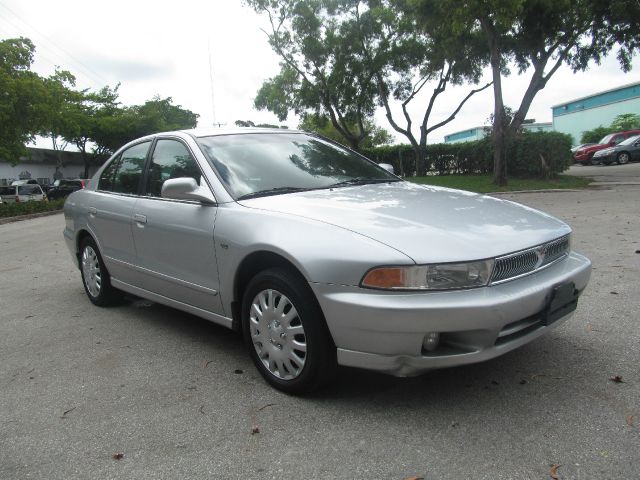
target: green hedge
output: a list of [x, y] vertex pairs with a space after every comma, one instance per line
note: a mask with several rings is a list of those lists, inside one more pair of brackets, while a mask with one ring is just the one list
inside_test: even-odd
[[[567, 169], [573, 161], [570, 149], [572, 144], [570, 135], [554, 132], [523, 132], [507, 147], [508, 175], [527, 178], [551, 177]], [[493, 144], [489, 136], [477, 141], [453, 144], [433, 144], [427, 146], [427, 169], [429, 173], [441, 175], [452, 174], [490, 174], [493, 168]], [[410, 145], [393, 145], [364, 149], [362, 153], [378, 163], [388, 163], [393, 165], [396, 173], [411, 176], [415, 175], [415, 155]]]
[[57, 200], [40, 202], [34, 201], [18, 203], [6, 203], [0, 204], [0, 218], [12, 217], [16, 216], [25, 215], [44, 212], [58, 210], [62, 209], [64, 204], [65, 199], [59, 199]]

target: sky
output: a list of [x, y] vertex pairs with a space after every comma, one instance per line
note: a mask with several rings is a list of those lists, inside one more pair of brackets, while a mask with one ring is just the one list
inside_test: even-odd
[[[121, 1], [98, 2], [89, 0], [0, 0], [0, 39], [27, 36], [37, 47], [33, 70], [44, 76], [52, 74], [56, 66], [70, 71], [77, 77], [77, 87], [96, 89], [120, 82], [120, 100], [124, 105], [141, 104], [155, 96], [172, 97], [174, 103], [200, 114], [198, 127], [219, 123], [233, 128], [235, 120], [251, 120], [257, 123], [281, 123], [272, 113], [253, 109], [253, 100], [263, 81], [279, 72], [279, 59], [269, 46], [263, 29], [268, 29], [268, 22], [239, 0]], [[560, 68], [545, 87], [536, 97], [526, 117], [540, 122], [551, 122], [551, 106], [618, 86], [640, 81], [640, 59], [634, 59], [632, 72], [623, 74], [613, 56], [586, 71], [575, 74], [565, 67]], [[493, 109], [493, 91], [489, 88], [471, 98], [452, 122], [432, 133], [428, 143], [441, 142], [446, 134], [486, 124]], [[448, 117], [472, 86], [461, 86], [447, 89], [439, 98], [432, 114], [432, 124]], [[515, 74], [503, 79], [504, 102], [515, 109], [527, 85], [529, 73], [521, 76]], [[414, 100], [410, 112], [415, 119], [421, 118], [428, 99], [426, 95]], [[377, 124], [392, 131], [382, 111], [377, 111]], [[292, 115], [284, 123], [293, 129], [298, 125], [298, 119]], [[480, 84], [491, 81], [488, 70]], [[397, 104], [393, 115], [402, 115]], [[42, 139], [37, 146], [47, 147]]]

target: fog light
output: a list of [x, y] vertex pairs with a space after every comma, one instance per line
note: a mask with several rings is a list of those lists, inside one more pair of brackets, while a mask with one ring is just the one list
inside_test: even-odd
[[440, 336], [439, 332], [431, 332], [426, 334], [423, 340], [423, 349], [430, 352], [434, 350], [438, 347], [439, 343]]

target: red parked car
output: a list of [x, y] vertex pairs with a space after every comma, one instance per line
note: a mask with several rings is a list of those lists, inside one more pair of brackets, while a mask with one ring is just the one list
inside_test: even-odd
[[595, 152], [606, 148], [613, 147], [630, 137], [640, 134], [640, 130], [628, 130], [626, 131], [618, 132], [610, 134], [601, 139], [598, 144], [584, 147], [577, 150], [574, 154], [574, 158], [575, 162], [585, 165], [591, 164], [593, 156]]

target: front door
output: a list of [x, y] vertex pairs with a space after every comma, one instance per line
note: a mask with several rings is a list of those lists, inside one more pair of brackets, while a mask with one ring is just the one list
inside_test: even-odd
[[133, 212], [133, 235], [137, 256], [137, 268], [144, 276], [143, 287], [152, 292], [213, 313], [223, 314], [220, 298], [218, 274], [213, 239], [213, 232], [217, 209], [216, 205], [204, 205], [199, 202], [167, 199], [161, 197], [162, 183], [171, 178], [190, 177], [201, 183], [201, 171], [185, 144], [176, 139], [159, 139], [156, 143], [145, 179], [143, 194], [135, 205]]

